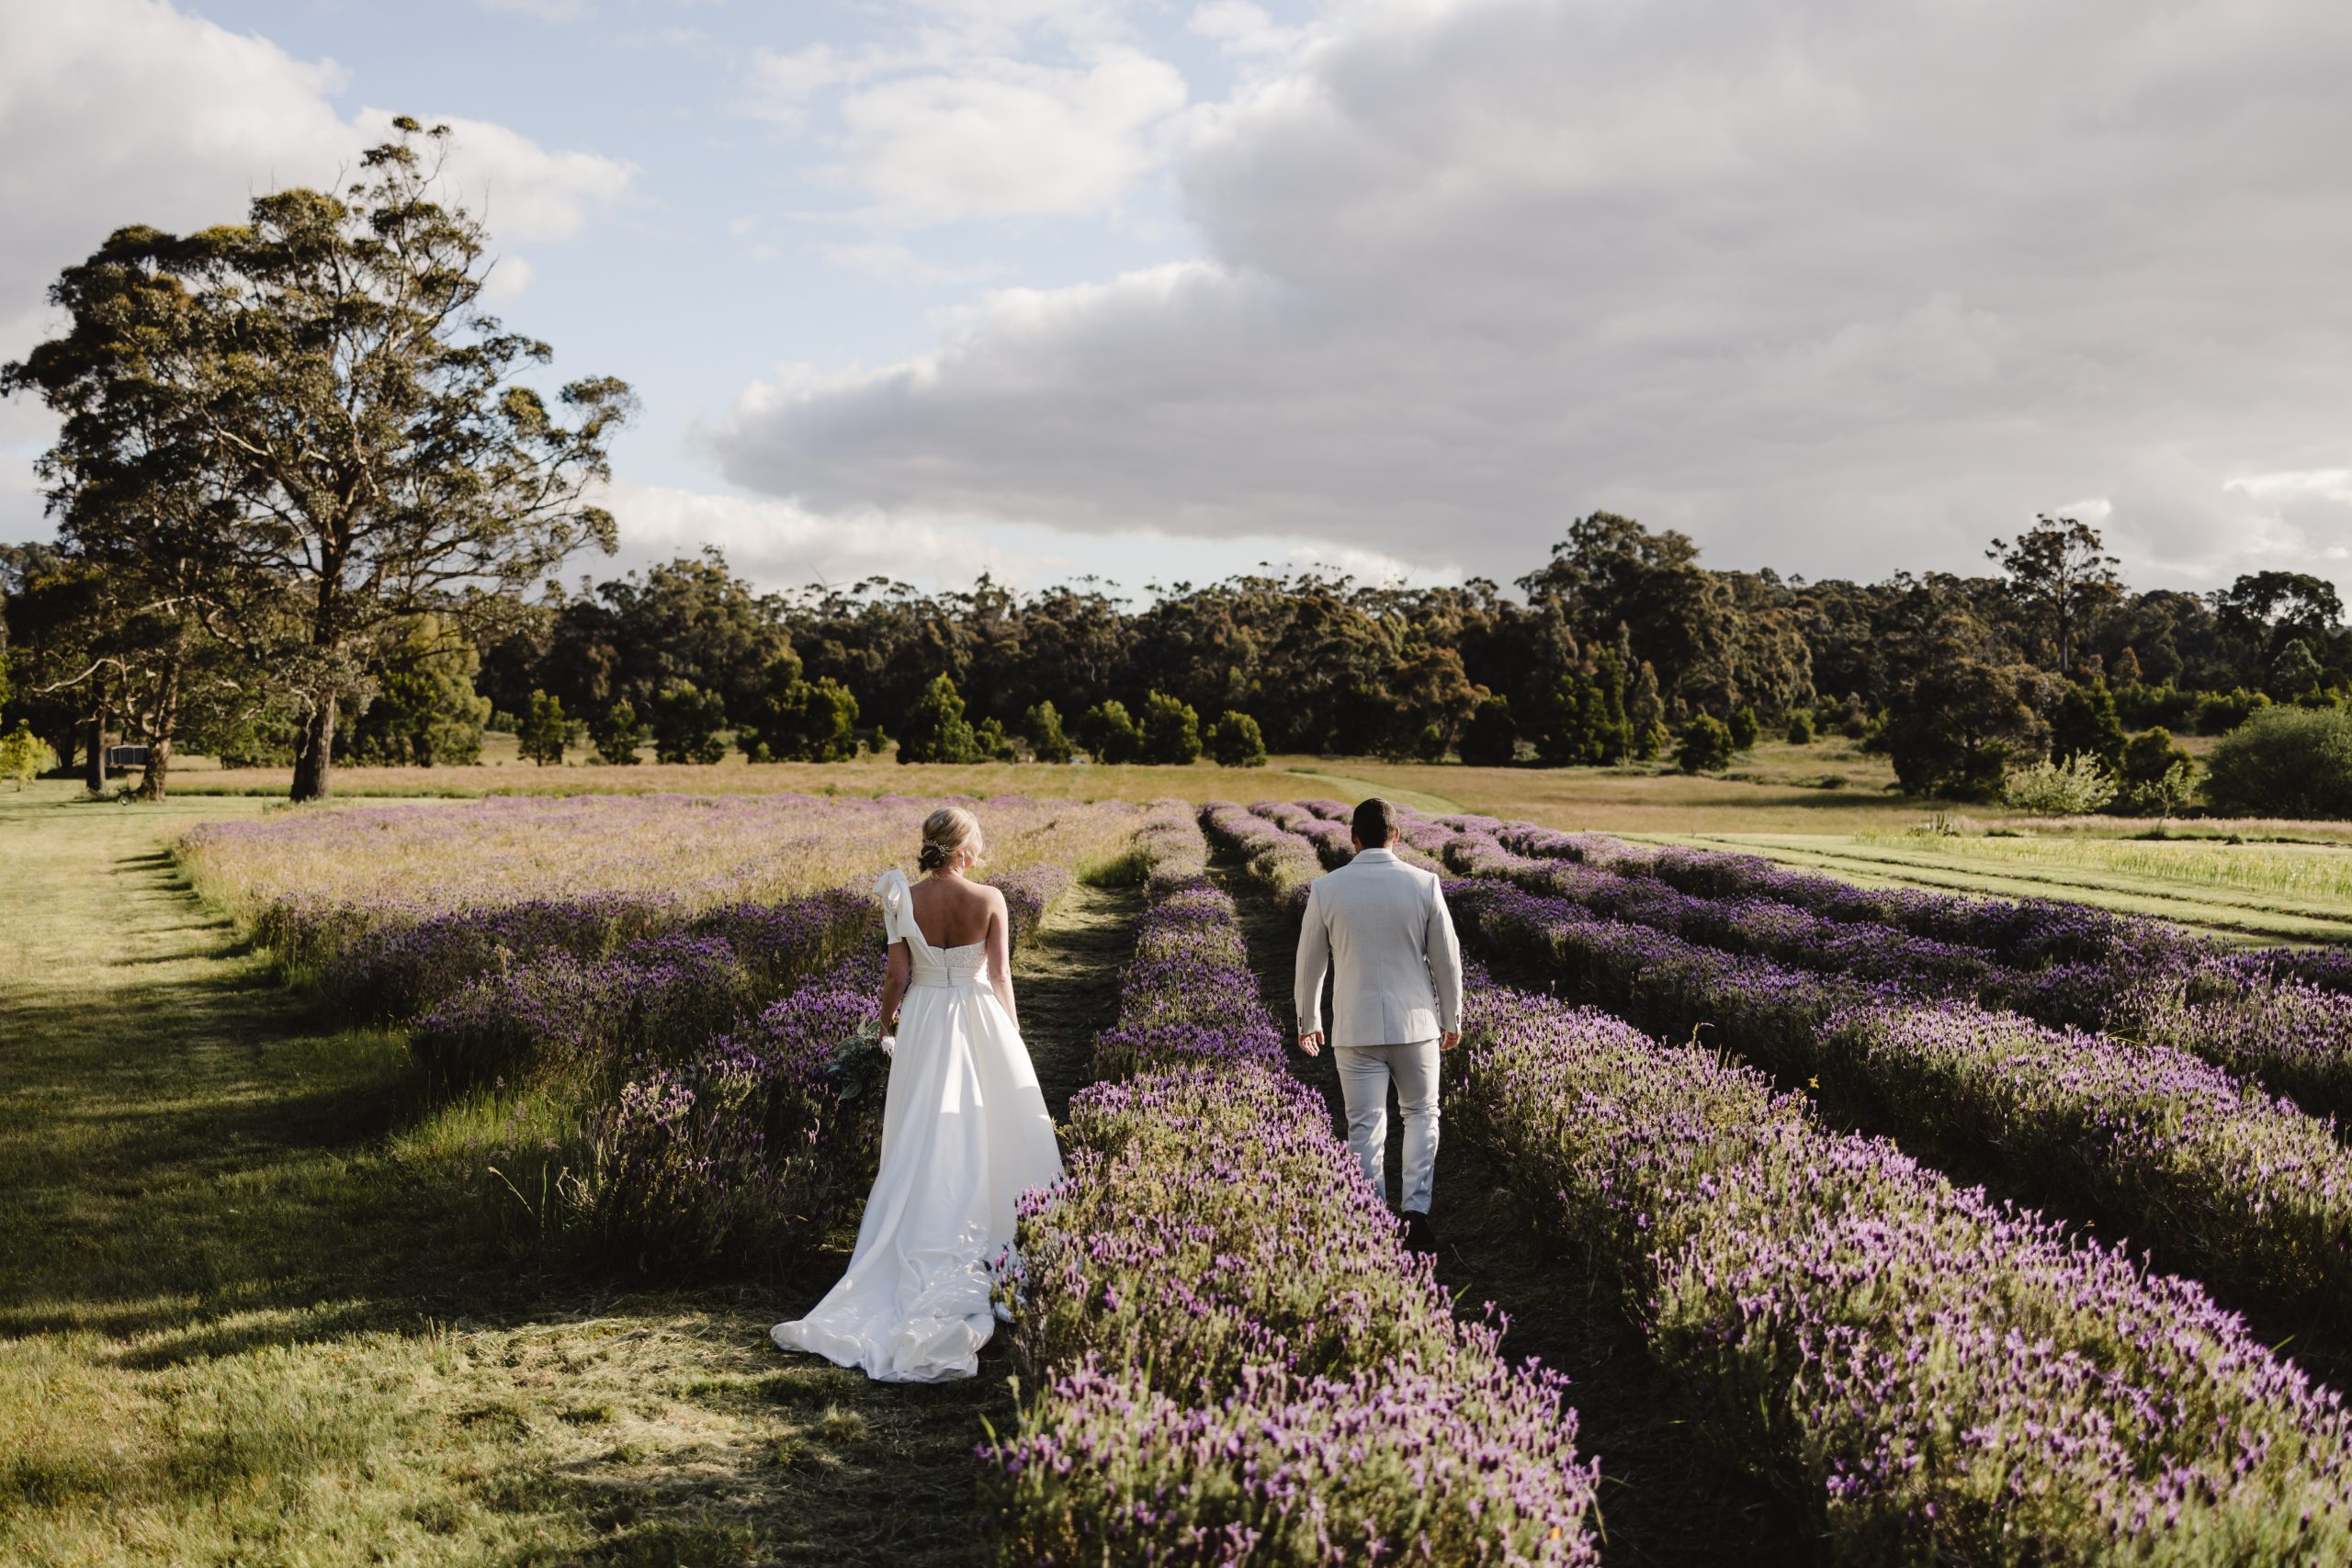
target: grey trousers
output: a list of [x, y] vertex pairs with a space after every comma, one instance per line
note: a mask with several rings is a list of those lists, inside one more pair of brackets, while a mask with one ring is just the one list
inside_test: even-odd
[[1385, 1156], [1388, 1089], [1392, 1077], [1396, 1084], [1403, 1124], [1402, 1211], [1429, 1212], [1440, 1133], [1440, 1043], [1435, 1039], [1413, 1043], [1333, 1047], [1348, 1122], [1348, 1142], [1368, 1179], [1385, 1200]]

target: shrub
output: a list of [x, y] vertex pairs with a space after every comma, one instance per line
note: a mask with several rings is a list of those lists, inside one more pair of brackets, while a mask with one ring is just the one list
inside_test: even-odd
[[1035, 761], [1053, 763], [1068, 763], [1072, 760], [1073, 747], [1064, 729], [1060, 715], [1053, 701], [1046, 700], [1032, 705], [1023, 716], [1021, 731]]
[[2239, 728], [2256, 713], [2272, 705], [2267, 694], [2240, 687], [2228, 693], [2211, 692], [2199, 694], [2195, 702], [2194, 722], [2198, 734], [2221, 735]]
[[903, 719], [899, 739], [898, 760], [902, 763], [930, 762], [955, 763], [974, 760], [978, 748], [977, 735], [964, 716], [966, 705], [950, 677], [942, 672], [931, 681]]
[[2221, 740], [2209, 759], [2205, 789], [2208, 799], [2219, 809], [2235, 815], [2335, 818], [2352, 817], [2352, 715], [2342, 710], [2273, 706], [2261, 710]]
[[645, 736], [644, 728], [639, 722], [633, 705], [624, 698], [614, 702], [599, 718], [591, 722], [589, 728], [596, 762], [609, 765], [633, 765], [639, 761], [638, 750]]
[[738, 728], [737, 744], [754, 761], [792, 761], [828, 762], [852, 760], [857, 753], [856, 726], [860, 707], [847, 688], [829, 677], [812, 682], [802, 678], [797, 659], [779, 659], [772, 667], [766, 684], [754, 700], [749, 720]]
[[2176, 766], [2191, 761], [2188, 751], [2176, 744], [2171, 731], [2157, 726], [2132, 738], [2124, 750], [2121, 772], [2123, 782], [2128, 784], [2149, 784], [2160, 780]]
[[2272, 665], [2267, 689], [2276, 700], [2291, 700], [2316, 692], [2320, 687], [2324, 673], [2321, 664], [2306, 642], [2299, 637], [2287, 644]]
[[1789, 714], [1786, 725], [1785, 739], [1789, 744], [1800, 746], [1811, 745], [1815, 737], [1815, 722], [1812, 713], [1798, 708]]
[[1257, 767], [1265, 764], [1267, 752], [1261, 727], [1252, 716], [1228, 708], [1209, 729], [1206, 740], [1208, 753], [1216, 762], [1224, 767]]
[[1693, 717], [1684, 728], [1677, 750], [1677, 763], [1683, 772], [1690, 773], [1719, 771], [1728, 765], [1734, 751], [1732, 731], [1721, 721], [1703, 714]]
[[1123, 704], [1114, 699], [1100, 703], [1081, 716], [1078, 730], [1079, 739], [1094, 761], [1117, 764], [1136, 761], [1142, 754], [1142, 736]]
[[2050, 719], [2052, 753], [2061, 762], [2089, 756], [2109, 773], [2120, 772], [2126, 742], [2113, 697], [2103, 679], [2094, 675], [2088, 682], [2071, 685], [2064, 692]]
[[20, 719], [13, 731], [0, 737], [0, 777], [13, 780], [20, 791], [25, 782], [57, 765], [57, 756], [48, 743], [33, 734], [28, 721]]
[[2196, 795], [2196, 775], [2192, 765], [2185, 761], [2175, 764], [2160, 778], [2148, 784], [2128, 786], [2123, 800], [2124, 808], [2134, 814], [2169, 816], [2177, 815], [2193, 803]]
[[649, 716], [658, 761], [666, 763], [714, 764], [721, 760], [726, 749], [718, 735], [726, 721], [723, 700], [717, 693], [707, 693], [685, 680], [673, 680], [663, 684], [650, 699]]
[[1761, 734], [1760, 720], [1752, 705], [1743, 705], [1733, 709], [1728, 716], [1726, 728], [1735, 751], [1745, 751], [1753, 748]]
[[1193, 762], [1201, 755], [1202, 748], [1196, 711], [1176, 697], [1154, 690], [1147, 699], [1141, 728], [1142, 759], [1148, 762], [1180, 765]]
[[1493, 694], [1482, 699], [1474, 710], [1459, 747], [1464, 763], [1479, 766], [1506, 766], [1517, 759], [1518, 728], [1507, 696]]
[[571, 728], [559, 699], [538, 689], [530, 694], [528, 709], [516, 728], [523, 758], [542, 766], [561, 763]]
[[983, 720], [975, 732], [975, 759], [1002, 761], [1019, 761], [1020, 756], [1018, 749], [1000, 720], [991, 717]]
[[2005, 785], [2004, 799], [2011, 806], [2036, 815], [2075, 816], [2098, 811], [2114, 799], [2118, 788], [2113, 778], [2091, 755], [2081, 753], [2064, 762], [2049, 760], [2039, 761], [2011, 775]]

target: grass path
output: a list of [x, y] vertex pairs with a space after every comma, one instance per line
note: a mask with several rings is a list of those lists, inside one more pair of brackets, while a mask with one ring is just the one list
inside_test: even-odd
[[[1520, 1360], [1537, 1359], [1571, 1378], [1568, 1399], [1578, 1413], [1580, 1451], [1600, 1456], [1602, 1471], [1599, 1497], [1605, 1562], [1655, 1568], [1716, 1568], [1731, 1562], [1758, 1568], [1795, 1568], [1811, 1561], [1775, 1499], [1710, 1450], [1688, 1421], [1680, 1394], [1655, 1367], [1606, 1286], [1576, 1279], [1532, 1236], [1498, 1176], [1465, 1139], [1442, 1134], [1431, 1218], [1442, 1242], [1437, 1275], [1466, 1312], [1490, 1302], [1509, 1317], [1504, 1350]], [[1297, 929], [1225, 861], [1214, 872], [1238, 903], [1260, 988], [1283, 1028], [1295, 1027], [1290, 1004]], [[1342, 1137], [1345, 1120], [1336, 1066], [1329, 1051], [1311, 1059], [1293, 1051], [1291, 1067], [1324, 1095]], [[1401, 1169], [1401, 1129], [1392, 1093], [1386, 1172], [1393, 1192]]]
[[[500, 1245], [469, 1207], [482, 1173], [435, 1168], [401, 1151], [433, 1142], [395, 1136], [428, 1113], [397, 1036], [337, 1029], [274, 983], [184, 886], [166, 847], [193, 820], [256, 811], [258, 803], [212, 799], [143, 807], [76, 804], [65, 785], [0, 797], [0, 1188], [11, 1200], [0, 1215], [0, 1562], [30, 1564], [950, 1563], [974, 1560], [978, 1540], [970, 1453], [981, 1416], [1011, 1408], [999, 1358], [968, 1383], [910, 1390], [772, 1351], [764, 1327], [813, 1303], [845, 1261], [848, 1234], [790, 1278], [758, 1287], [613, 1290]], [[1059, 1057], [1116, 986], [1115, 914], [1090, 895], [1022, 961], [1041, 1055]]]
[[1093, 1037], [1115, 1021], [1119, 1003], [1118, 976], [1133, 953], [1136, 921], [1143, 905], [1140, 887], [1098, 887], [1080, 884], [1015, 961], [1014, 987], [1022, 1027], [1051, 1111], [1057, 1122], [1066, 1120], [1069, 1097], [1091, 1081]]

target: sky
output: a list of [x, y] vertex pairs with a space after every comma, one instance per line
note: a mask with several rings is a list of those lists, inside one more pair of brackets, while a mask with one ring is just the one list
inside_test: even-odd
[[[2052, 512], [2098, 523], [2135, 585], [2204, 589], [2267, 567], [2352, 582], [2352, 7], [2323, 0], [0, 0], [0, 359], [56, 329], [44, 288], [119, 225], [233, 222], [259, 191], [334, 181], [398, 112], [456, 128], [452, 188], [488, 220], [498, 255], [489, 296], [507, 321], [554, 344], [556, 375], [618, 374], [643, 405], [614, 452], [621, 557], [574, 563], [600, 576], [714, 543], [763, 588], [888, 576], [953, 587], [987, 570], [1023, 588], [1093, 575], [1134, 592], [1272, 565], [1425, 582], [1514, 578], [1541, 564], [1573, 516], [1603, 508], [1690, 533], [1713, 564], [1826, 577], [1983, 569], [1985, 544]], [[47, 534], [30, 465], [53, 426], [22, 397], [0, 406], [0, 539]]]

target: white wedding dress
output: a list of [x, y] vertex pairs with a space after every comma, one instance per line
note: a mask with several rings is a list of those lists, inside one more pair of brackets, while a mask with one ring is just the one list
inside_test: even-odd
[[817, 1353], [881, 1381], [931, 1382], [977, 1375], [978, 1351], [992, 1333], [991, 1273], [1014, 1239], [1016, 1201], [1024, 1191], [1059, 1180], [1062, 1171], [1053, 1124], [1024, 1043], [986, 977], [984, 942], [941, 950], [928, 943], [914, 919], [907, 878], [894, 869], [878, 881], [888, 942], [905, 941], [912, 963], [888, 1077], [879, 1164], [846, 1274], [807, 1317], [774, 1326], [771, 1337], [782, 1349]]

